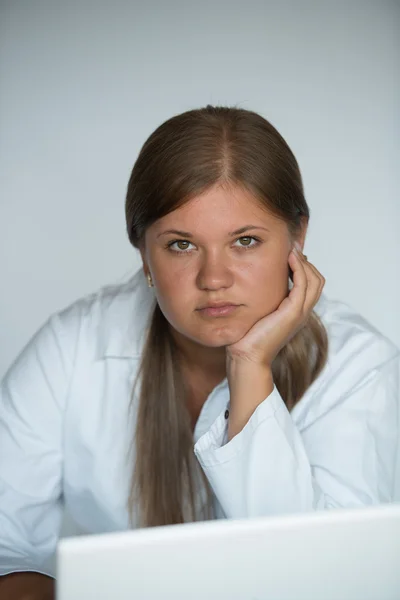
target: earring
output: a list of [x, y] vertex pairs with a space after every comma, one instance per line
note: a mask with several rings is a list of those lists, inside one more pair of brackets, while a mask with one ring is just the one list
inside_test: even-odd
[[154, 287], [152, 279], [150, 272], [149, 274], [147, 274], [148, 287], [150, 287], [148, 288]]

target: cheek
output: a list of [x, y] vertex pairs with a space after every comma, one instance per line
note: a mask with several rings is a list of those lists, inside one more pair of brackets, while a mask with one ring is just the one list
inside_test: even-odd
[[268, 287], [272, 287], [275, 285], [287, 280], [289, 275], [289, 265], [284, 253], [277, 253], [277, 256], [266, 256], [254, 262], [248, 264], [241, 269], [241, 277], [246, 281], [246, 285], [253, 287], [257, 287], [261, 284]]
[[[159, 290], [183, 290], [187, 287], [191, 277], [190, 262], [181, 257], [173, 257], [163, 254], [160, 252], [155, 252], [152, 257], [151, 264], [157, 286]], [[162, 252], [166, 252], [164, 249]]]
[[252, 305], [257, 314], [261, 311], [273, 312], [287, 295], [289, 288], [289, 266], [283, 252], [276, 258], [272, 259], [268, 257], [263, 261], [250, 266], [246, 271], [243, 277], [247, 295], [251, 300], [250, 305]]
[[169, 322], [173, 325], [182, 319], [188, 311], [193, 306], [193, 292], [185, 279], [180, 277], [175, 276], [169, 272], [167, 276], [156, 277], [156, 297], [162, 311]]

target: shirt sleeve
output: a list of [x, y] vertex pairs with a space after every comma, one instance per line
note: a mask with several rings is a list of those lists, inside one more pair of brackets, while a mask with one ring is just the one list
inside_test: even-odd
[[18, 571], [37, 571], [53, 576], [47, 562], [55, 550], [61, 522], [62, 504], [62, 472], [63, 456], [62, 447], [63, 411], [72, 363], [72, 356], [68, 349], [71, 344], [71, 332], [64, 332], [59, 316], [53, 316], [43, 325], [26, 346], [5, 375], [0, 388], [0, 575]]
[[359, 380], [348, 381], [347, 393], [337, 394], [333, 378], [329, 389], [314, 394], [301, 428], [296, 424], [276, 388], [257, 408], [241, 432], [226, 444], [227, 422], [223, 412], [195, 445], [194, 451], [227, 518], [240, 518], [303, 512], [332, 508], [365, 506], [391, 501], [393, 494], [398, 433], [398, 385], [399, 359], [397, 354], [378, 367], [369, 369]]

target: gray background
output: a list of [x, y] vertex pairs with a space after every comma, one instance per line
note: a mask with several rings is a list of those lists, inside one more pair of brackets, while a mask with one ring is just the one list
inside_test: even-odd
[[235, 104], [258, 111], [270, 120], [285, 137], [299, 161], [312, 214], [305, 252], [327, 279], [325, 293], [350, 304], [400, 346], [400, 321], [398, 314], [400, 241], [399, 174], [400, 6], [397, 2], [255, 1], [112, 1], [2, 0], [0, 8], [0, 276], [0, 375], [48, 315], [103, 285], [125, 280], [139, 267], [138, 254], [128, 244], [124, 221], [124, 196], [130, 172], [141, 145], [156, 126], [173, 114], [209, 103]]

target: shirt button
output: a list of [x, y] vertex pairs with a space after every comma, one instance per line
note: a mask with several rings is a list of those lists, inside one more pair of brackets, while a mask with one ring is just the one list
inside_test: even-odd
[[228, 408], [225, 412], [225, 419], [228, 419], [229, 417], [229, 412]]

